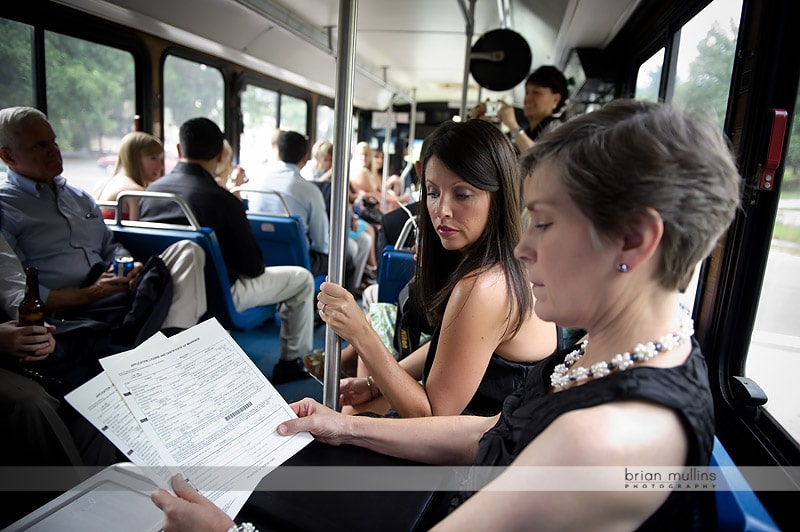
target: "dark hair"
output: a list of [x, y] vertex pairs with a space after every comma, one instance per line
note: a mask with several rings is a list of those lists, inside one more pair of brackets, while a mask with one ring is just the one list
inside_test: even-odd
[[[424, 142], [422, 156], [422, 185], [419, 227], [420, 235], [414, 292], [416, 309], [427, 309], [428, 323], [441, 323], [447, 302], [457, 282], [469, 274], [485, 271], [500, 263], [505, 275], [507, 291], [511, 302], [508, 313], [509, 320], [516, 314], [516, 319], [510, 323], [510, 331], [517, 332], [531, 312], [533, 305], [529, 281], [522, 265], [514, 256], [514, 248], [521, 237], [522, 225], [520, 214], [519, 179], [516, 154], [509, 140], [493, 125], [485, 121], [473, 120], [463, 123], [447, 122], [438, 127]], [[426, 166], [434, 156], [462, 179], [478, 189], [490, 192], [491, 198], [486, 229], [476, 242], [466, 249], [459, 251], [446, 250], [442, 245], [427, 211]]]
[[214, 159], [221, 152], [223, 145], [224, 135], [218, 126], [212, 121], [203, 117], [189, 119], [180, 126], [179, 138], [182, 156], [187, 159], [193, 159], [205, 161]]
[[656, 276], [660, 285], [670, 290], [686, 290], [696, 263], [705, 258], [731, 222], [739, 202], [740, 180], [730, 148], [716, 125], [697, 120], [666, 104], [629, 100], [616, 100], [599, 110], [575, 118], [540, 139], [520, 160], [522, 173], [528, 177], [538, 165], [546, 162], [551, 165], [549, 174], [563, 185], [571, 199], [590, 221], [599, 239], [619, 234], [625, 225], [648, 208], [654, 209], [662, 218], [664, 227]]
[[308, 146], [308, 140], [302, 135], [294, 131], [283, 131], [278, 135], [277, 143], [278, 155], [281, 161], [286, 163], [295, 164], [299, 163], [307, 152]]
[[553, 92], [561, 95], [560, 101], [553, 112], [559, 112], [569, 98], [568, 83], [562, 72], [553, 66], [541, 66], [531, 73], [526, 81], [526, 85], [534, 85], [548, 88]]

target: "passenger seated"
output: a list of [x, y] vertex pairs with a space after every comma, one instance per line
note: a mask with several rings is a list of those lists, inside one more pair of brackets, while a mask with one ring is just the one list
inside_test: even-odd
[[[314, 314], [314, 279], [306, 268], [295, 266], [273, 266], [265, 268], [262, 253], [248, 222], [244, 205], [229, 192], [218, 186], [212, 175], [223, 155], [223, 134], [215, 123], [205, 118], [193, 118], [181, 125], [179, 151], [180, 161], [172, 171], [150, 187], [150, 191], [174, 193], [184, 199], [202, 226], [211, 228], [216, 235], [228, 273], [234, 305], [239, 312], [258, 306], [278, 304], [281, 326], [280, 359], [272, 373], [272, 382], [276, 384], [310, 377], [303, 367], [300, 358], [312, 349]], [[141, 203], [141, 220], [165, 223], [186, 223], [183, 210], [174, 202], [145, 198]]]
[[[239, 165], [234, 164], [233, 159], [233, 151], [231, 146], [227, 139], [223, 139], [223, 152], [222, 159], [216, 168], [214, 174], [217, 184], [228, 191], [241, 186], [248, 182], [249, 180], [244, 169]], [[241, 199], [240, 193], [236, 191], [232, 192], [237, 198]]]
[[312, 147], [311, 159], [302, 167], [301, 174], [306, 180], [318, 182], [323, 182], [330, 181], [332, 173], [332, 167], [333, 145], [330, 141], [323, 139], [316, 142]]
[[[308, 237], [311, 271], [314, 276], [323, 276], [328, 274], [328, 263], [330, 228], [326, 203], [320, 188], [300, 176], [300, 168], [307, 159], [308, 140], [302, 135], [293, 131], [282, 131], [277, 138], [277, 160], [270, 163], [259, 169], [257, 176], [253, 178], [250, 189], [279, 192], [289, 208], [290, 213], [299, 217], [303, 224]], [[355, 294], [361, 279], [360, 273], [367, 258], [364, 251], [360, 255], [356, 243], [349, 244], [345, 256], [345, 286], [351, 293]], [[285, 210], [278, 197], [271, 194], [256, 194], [248, 194], [249, 212], [260, 213], [281, 213]]]
[[[0, 424], [3, 436], [0, 440], [0, 459], [5, 466], [58, 466], [109, 465], [118, 459], [114, 446], [70, 407], [60, 401], [70, 385], [65, 375], [48, 371], [48, 364], [54, 356], [69, 357], [68, 370], [72, 379], [82, 374], [87, 380], [98, 372], [100, 367], [90, 354], [82, 352], [65, 353], [66, 346], [55, 341], [54, 333], [58, 328], [52, 325], [19, 326], [16, 320], [20, 303], [24, 297], [25, 275], [17, 257], [0, 235]], [[93, 346], [92, 339], [80, 340], [81, 348]], [[84, 363], [90, 360], [94, 362], [93, 366]], [[57, 347], [62, 352], [53, 355]], [[111, 353], [94, 353], [98, 356]]]
[[[25, 267], [34, 266], [39, 269], [40, 291], [48, 312], [75, 318], [90, 317], [118, 326], [140, 292], [131, 292], [144, 265], [137, 262], [130, 273], [122, 277], [113, 272], [113, 260], [119, 256], [131, 256], [130, 252], [115, 241], [93, 198], [86, 192], [70, 185], [62, 175], [62, 159], [53, 130], [43, 113], [31, 107], [14, 107], [0, 110], [0, 156], [9, 168], [8, 179], [0, 185], [1, 227], [6, 240]], [[205, 256], [201, 248], [190, 241], [179, 241], [148, 263], [147, 275], [158, 276], [160, 286], [171, 280], [173, 289], [171, 298], [161, 297], [163, 290], [149, 299], [159, 304], [149, 312], [163, 323], [155, 323], [145, 315], [140, 316], [156, 329], [184, 329], [193, 326], [206, 311], [204, 271]], [[138, 338], [139, 323], [133, 323], [126, 335]]]
[[[534, 299], [522, 265], [512, 254], [522, 232], [516, 155], [509, 141], [493, 126], [480, 120], [459, 124], [449, 121], [426, 138], [421, 160], [423, 182], [420, 219], [420, 240], [417, 257], [412, 309], [423, 314], [435, 329], [431, 341], [398, 363], [370, 325], [354, 299], [335, 284], [323, 283], [317, 302], [323, 320], [358, 352], [360, 378], [342, 380], [340, 391], [343, 412], [372, 411], [383, 415], [388, 405], [402, 417], [469, 414], [492, 415], [500, 411], [503, 399], [523, 382], [534, 363], [552, 353], [556, 346], [556, 327], [533, 314]], [[386, 399], [378, 404], [370, 403], [381, 394]]]
[[[126, 191], [144, 191], [148, 185], [164, 175], [164, 149], [160, 140], [152, 135], [144, 132], [132, 132], [123, 137], [114, 171], [111, 178], [103, 182], [94, 195], [98, 201], [107, 202], [116, 202], [120, 193]], [[139, 197], [129, 197], [124, 199], [122, 211], [124, 219], [137, 220]], [[115, 219], [115, 210], [107, 208], [100, 208], [104, 218]]]
[[[733, 157], [716, 125], [701, 123], [666, 105], [640, 101], [619, 101], [568, 122], [542, 138], [522, 160], [526, 208], [532, 220], [514, 253], [525, 265], [536, 296], [535, 311], [541, 318], [588, 330], [588, 341], [554, 354], [536, 365], [524, 385], [506, 400], [501, 413], [492, 417], [462, 416], [419, 419], [379, 419], [338, 414], [308, 398], [291, 406], [299, 418], [279, 423], [277, 434], [289, 435], [306, 430], [326, 444], [359, 446], [390, 455], [427, 464], [479, 466], [472, 470], [480, 476], [491, 466], [503, 471], [484, 489], [468, 478], [452, 510], [434, 529], [439, 530], [524, 529], [595, 530], [708, 529], [705, 501], [713, 505], [713, 492], [644, 490], [622, 490], [623, 479], [611, 479], [607, 489], [587, 489], [581, 480], [595, 467], [678, 468], [707, 466], [714, 441], [714, 410], [705, 361], [693, 336], [692, 324], [678, 308], [679, 294], [689, 284], [695, 264], [708, 255], [733, 219], [739, 202], [739, 179]], [[172, 480], [177, 497], [158, 489], [150, 497], [165, 512], [164, 531], [224, 531], [235, 523], [177, 476]], [[535, 479], [543, 467], [563, 467], [581, 475], [573, 490], [542, 489]], [[260, 508], [259, 513], [280, 515], [280, 508]], [[387, 508], [397, 508], [396, 501], [387, 501]], [[334, 525], [337, 515], [326, 516]]]

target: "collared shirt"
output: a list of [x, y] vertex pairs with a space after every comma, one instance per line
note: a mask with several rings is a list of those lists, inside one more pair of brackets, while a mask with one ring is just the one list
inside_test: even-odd
[[[217, 184], [213, 177], [200, 164], [180, 161], [170, 173], [149, 185], [146, 191], [174, 193], [180, 196], [189, 206], [201, 226], [211, 228], [217, 237], [231, 284], [241, 276], [256, 277], [264, 273], [264, 264], [262, 252], [249, 224], [243, 203], [232, 194]], [[143, 198], [140, 203], [140, 219], [144, 221], [185, 224], [187, 222], [182, 210], [175, 202]]]
[[[293, 215], [297, 215], [304, 224], [310, 241], [309, 249], [322, 254], [329, 254], [329, 221], [324, 197], [319, 187], [303, 178], [298, 165], [277, 161], [264, 167], [250, 180], [249, 187], [261, 190], [280, 192]], [[255, 213], [284, 213], [285, 211], [277, 197], [271, 194], [250, 193], [248, 197], [249, 211]]]
[[126, 249], [113, 241], [113, 234], [107, 227], [93, 197], [87, 192], [68, 184], [63, 175], [54, 178], [57, 194], [46, 184], [37, 182], [9, 170], [7, 179], [0, 187], [1, 221], [2, 233], [25, 267], [34, 266], [39, 269], [40, 295], [45, 302], [51, 289], [79, 288], [93, 265], [100, 262], [109, 262], [119, 255], [131, 255]]
[[18, 313], [18, 307], [24, 296], [25, 276], [22, 266], [18, 258], [1, 233], [0, 236], [0, 311], [12, 319], [17, 319]]

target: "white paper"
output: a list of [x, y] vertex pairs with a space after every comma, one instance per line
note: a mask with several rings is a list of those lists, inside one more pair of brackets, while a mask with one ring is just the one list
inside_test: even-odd
[[[313, 439], [307, 432], [288, 437], [277, 435], [278, 423], [296, 417], [291, 409], [262, 373], [217, 321], [212, 319], [160, 342], [147, 342], [133, 350], [101, 359], [106, 377], [117, 391], [116, 401], [102, 379], [94, 379], [71, 394], [71, 403], [93, 423], [107, 425], [113, 419], [115, 436], [123, 443], [123, 453], [133, 449], [131, 460], [138, 465], [133, 455], [151, 467], [153, 459], [144, 457], [157, 456], [158, 464], [178, 468], [201, 493], [213, 501], [231, 517], [236, 515], [263, 476], [297, 452]], [[152, 448], [138, 444], [138, 434], [122, 421], [120, 398]], [[153, 478], [160, 486], [163, 479]]]

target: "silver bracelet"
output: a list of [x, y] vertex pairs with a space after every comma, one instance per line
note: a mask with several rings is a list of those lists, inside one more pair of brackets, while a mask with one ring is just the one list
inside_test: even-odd
[[511, 137], [512, 139], [516, 139], [517, 135], [518, 137], [520, 133], [524, 133], [524, 129], [522, 127], [518, 127], [511, 133]]
[[235, 524], [228, 529], [227, 532], [259, 532], [252, 523], [248, 522], [244, 522], [238, 525]]

